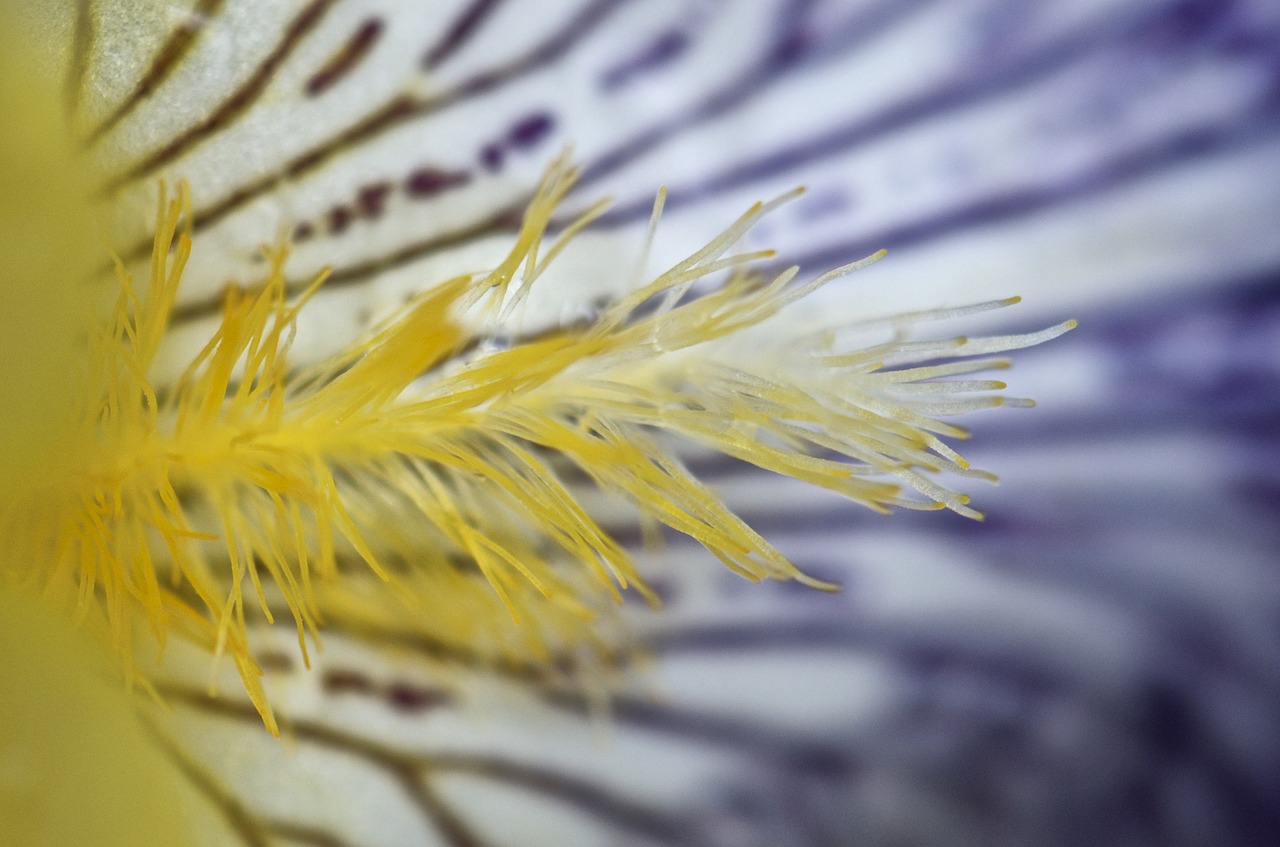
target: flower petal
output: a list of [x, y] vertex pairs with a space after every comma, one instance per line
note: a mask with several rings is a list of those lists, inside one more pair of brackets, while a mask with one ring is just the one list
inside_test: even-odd
[[[423, 280], [488, 265], [514, 227], [507, 214], [531, 191], [542, 162], [563, 140], [575, 140], [589, 190], [616, 194], [615, 236], [599, 236], [544, 312], [552, 323], [601, 294], [599, 269], [630, 265], [655, 178], [670, 179], [669, 221], [681, 236], [654, 245], [653, 262], [684, 256], [752, 201], [806, 181], [817, 189], [756, 235], [814, 269], [888, 246], [893, 254], [863, 284], [832, 290], [814, 314], [926, 308], [1025, 293], [1032, 322], [1070, 307], [1083, 322], [1079, 333], [1028, 358], [1015, 391], [1040, 398], [1039, 417], [976, 439], [972, 456], [1005, 470], [986, 525], [861, 519], [727, 465], [710, 469], [725, 495], [810, 573], [849, 584], [838, 598], [743, 586], [709, 569], [680, 567], [694, 551], [668, 550], [664, 619], [633, 624], [654, 660], [623, 697], [608, 699], [533, 688], [524, 679], [429, 644], [334, 638], [314, 674], [279, 671], [276, 682], [296, 723], [297, 757], [262, 738], [235, 702], [192, 699], [179, 706], [207, 768], [279, 839], [316, 843], [585, 843], [804, 844], [875, 843], [1180, 844], [1268, 842], [1280, 828], [1277, 796], [1275, 523], [1276, 309], [1273, 279], [1278, 261], [1277, 11], [1266, 0], [1101, 2], [556, 3], [534, 16], [521, 4], [458, 2], [437, 19], [410, 3], [282, 3], [245, 25], [247, 2], [201, 5], [208, 23], [176, 68], [94, 145], [122, 175], [213, 118], [266, 66], [268, 84], [214, 133], [107, 193], [126, 246], [144, 238], [154, 176], [186, 176], [212, 191], [196, 221], [212, 251], [194, 273], [187, 317], [199, 320], [227, 280], [253, 278], [258, 244], [292, 233], [300, 279], [331, 262], [341, 285], [312, 336], [352, 337]], [[104, 25], [92, 52], [82, 125], [89, 134], [120, 110], [183, 25], [142, 16], [135, 31]], [[311, 10], [321, 19], [294, 43], [287, 27]], [[93, 3], [102, 22], [136, 4]], [[418, 109], [379, 112], [406, 95]]]

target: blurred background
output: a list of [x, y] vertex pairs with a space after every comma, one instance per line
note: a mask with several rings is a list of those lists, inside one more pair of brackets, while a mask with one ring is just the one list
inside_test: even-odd
[[[1003, 477], [999, 488], [971, 490], [988, 519], [979, 525], [951, 515], [901, 514], [889, 519], [815, 505], [800, 492], [759, 504], [757, 525], [806, 567], [847, 584], [840, 611], [812, 611], [775, 634], [775, 644], [808, 631], [863, 696], [820, 717], [829, 747], [847, 754], [840, 777], [762, 780], [745, 808], [789, 811], [802, 844], [1269, 844], [1280, 838], [1280, 573], [1276, 462], [1268, 458], [1280, 418], [1280, 260], [1279, 8], [1265, 2], [1104, 2], [789, 3], [775, 9], [757, 77], [748, 72], [726, 85], [654, 167], [693, 208], [808, 183], [814, 191], [781, 215], [765, 239], [812, 269], [888, 247], [890, 258], [831, 293], [823, 308], [872, 311], [1022, 293], [1026, 304], [998, 315], [1002, 328], [1027, 329], [1071, 315], [1081, 327], [1057, 342], [1016, 355], [1011, 385], [1041, 401], [1036, 411], [975, 414], [969, 459]], [[703, 640], [704, 657], [744, 647], [724, 634]], [[750, 89], [756, 105], [714, 111]]]

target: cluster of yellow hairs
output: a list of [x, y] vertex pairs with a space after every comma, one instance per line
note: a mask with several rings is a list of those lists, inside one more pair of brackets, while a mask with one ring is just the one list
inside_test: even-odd
[[[829, 337], [778, 339], [785, 373], [717, 358], [716, 343], [755, 327], [793, 302], [878, 256], [796, 285], [794, 268], [770, 277], [751, 268], [769, 252], [730, 254], [749, 227], [775, 204], [758, 204], [703, 248], [584, 322], [503, 346], [488, 343], [488, 318], [510, 312], [564, 247], [602, 208], [594, 206], [545, 247], [545, 231], [577, 175], [562, 157], [547, 170], [507, 258], [490, 271], [455, 278], [425, 290], [393, 321], [338, 355], [297, 370], [287, 361], [297, 315], [324, 280], [291, 297], [283, 273], [287, 251], [277, 249], [261, 286], [226, 291], [219, 327], [174, 384], [158, 388], [151, 378], [191, 248], [188, 190], [161, 199], [149, 275], [141, 286], [118, 264], [119, 293], [105, 320], [89, 332], [87, 386], [75, 445], [27, 493], [0, 508], [0, 529], [37, 584], [73, 590], [78, 615], [97, 620], [123, 656], [131, 656], [142, 620], [161, 647], [171, 629], [232, 658], [269, 729], [277, 730], [245, 629], [252, 617], [292, 616], [303, 656], [326, 614], [355, 614], [356, 603], [336, 586], [367, 593], [370, 573], [419, 605], [419, 613], [481, 631], [504, 606], [531, 653], [590, 630], [570, 622], [592, 619], [600, 598], [631, 586], [652, 599], [627, 549], [593, 518], [581, 495], [586, 485], [629, 503], [641, 516], [693, 537], [730, 569], [750, 579], [809, 579], [690, 473], [672, 449], [671, 436], [838, 493], [880, 511], [892, 506], [948, 508], [976, 517], [965, 498], [925, 475], [940, 472], [982, 476], [938, 438], [965, 435], [934, 416], [1001, 404], [999, 381], [946, 379], [1004, 365], [985, 354], [1048, 340], [1069, 324], [1027, 336], [925, 343], [894, 341], [845, 355], [831, 351]], [[500, 605], [475, 599], [477, 584]], [[658, 195], [649, 235], [662, 210]]]

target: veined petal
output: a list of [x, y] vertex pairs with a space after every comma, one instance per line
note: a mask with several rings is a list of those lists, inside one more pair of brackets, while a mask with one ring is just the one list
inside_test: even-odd
[[[240, 794], [265, 839], [356, 843], [567, 843], [843, 843], [907, 838], [930, 843], [1266, 843], [1276, 831], [1274, 496], [1275, 337], [1275, 12], [1267, 2], [1007, 3], [557, 3], [533, 17], [517, 3], [459, 2], [428, 23], [413, 3], [280, 3], [245, 27], [249, 4], [192, 2], [170, 19], [115, 3], [89, 4], [100, 30], [80, 124], [108, 169], [154, 158], [154, 172], [99, 199], [115, 209], [127, 257], [149, 250], [155, 176], [188, 177], [215, 192], [196, 228], [201, 245], [178, 317], [193, 353], [211, 333], [224, 282], [260, 278], [259, 244], [293, 233], [295, 291], [333, 262], [335, 284], [292, 346], [298, 359], [319, 359], [379, 325], [420, 282], [493, 267], [505, 255], [545, 158], [570, 139], [587, 170], [583, 192], [569, 201], [565, 222], [605, 190], [618, 198], [605, 232], [583, 235], [533, 291], [510, 337], [588, 319], [644, 274], [630, 274], [655, 179], [672, 186], [664, 226], [650, 252], [652, 274], [686, 257], [749, 204], [807, 182], [814, 191], [771, 216], [753, 237], [816, 270], [889, 246], [894, 257], [860, 282], [820, 291], [806, 320], [839, 324], [852, 302], [881, 315], [1028, 294], [1017, 331], [1077, 313], [1086, 330], [1022, 359], [1011, 390], [1044, 401], [1033, 421], [984, 420], [967, 457], [1005, 472], [983, 528], [942, 515], [863, 517], [704, 453], [683, 461], [809, 574], [850, 585], [838, 598], [739, 583], [708, 567], [681, 541], [638, 558], [667, 607], [662, 618], [625, 614], [625, 639], [650, 659], [602, 666], [599, 688], [563, 690], [523, 665], [457, 650], [425, 627], [378, 628], [379, 592], [348, 596], [352, 634], [334, 635], [309, 674], [281, 646], [260, 656], [297, 727], [298, 756], [249, 735], [257, 712], [230, 700], [173, 691], [214, 798]], [[244, 91], [247, 107], [166, 162], [155, 155]], [[184, 56], [124, 111], [138, 84], [193, 21]], [[716, 375], [725, 384], [774, 389], [780, 380], [739, 374], [732, 359]], [[625, 541], [648, 535], [612, 504], [599, 504]], [[425, 108], [381, 112], [403, 94]], [[613, 745], [593, 744], [590, 722], [597, 718]], [[1002, 312], [975, 324], [1007, 332]], [[211, 842], [244, 836], [228, 823]], [[289, 776], [263, 791], [263, 772]], [[177, 342], [161, 358], [184, 362]]]

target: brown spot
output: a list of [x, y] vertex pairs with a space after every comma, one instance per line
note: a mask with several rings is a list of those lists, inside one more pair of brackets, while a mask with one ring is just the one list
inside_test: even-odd
[[328, 218], [329, 231], [333, 234], [338, 235], [345, 231], [355, 219], [355, 215], [349, 207], [343, 206], [338, 206], [333, 208], [329, 211]]
[[294, 230], [293, 239], [294, 243], [301, 243], [310, 240], [315, 234], [315, 227], [310, 223], [305, 221], [298, 223]]
[[422, 199], [436, 195], [449, 189], [467, 184], [470, 180], [470, 175], [464, 171], [446, 171], [438, 169], [425, 167], [413, 171], [406, 179], [404, 183], [404, 189], [409, 196], [415, 199]]
[[518, 147], [528, 147], [538, 143], [550, 133], [554, 126], [554, 118], [548, 113], [543, 112], [527, 116], [514, 125], [509, 134], [509, 139], [512, 144]]
[[364, 694], [371, 694], [375, 689], [375, 685], [369, 677], [358, 671], [346, 669], [333, 669], [325, 672], [322, 679], [322, 686], [325, 692], [331, 694], [349, 693]]
[[335, 84], [369, 54], [383, 32], [383, 22], [377, 18], [371, 18], [366, 20], [356, 32], [325, 63], [306, 83], [306, 92], [308, 96], [317, 96]]
[[481, 151], [481, 161], [485, 168], [490, 171], [495, 171], [501, 168], [505, 157], [505, 151], [503, 147], [497, 144], [489, 144]]
[[420, 687], [408, 683], [396, 682], [388, 686], [385, 696], [388, 703], [395, 710], [405, 712], [419, 712], [448, 704], [452, 699], [448, 693], [439, 689]]
[[386, 200], [393, 187], [390, 183], [383, 182], [363, 187], [359, 190], [357, 203], [360, 211], [363, 216], [373, 219], [380, 217], [384, 210]]

